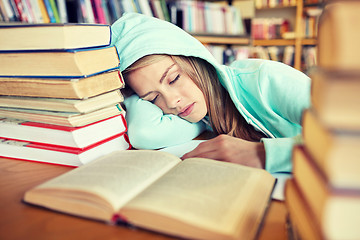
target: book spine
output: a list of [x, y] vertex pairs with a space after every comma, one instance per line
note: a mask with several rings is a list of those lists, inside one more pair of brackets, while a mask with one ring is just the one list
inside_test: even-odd
[[66, 7], [66, 0], [59, 0], [55, 1], [57, 2], [59, 17], [59, 21], [62, 23], [67, 23], [68, 21], [68, 19]]
[[60, 19], [58, 10], [55, 0], [49, 0], [50, 6], [53, 11], [54, 18], [56, 23], [60, 23], [61, 22]]
[[121, 133], [117, 134], [108, 138], [102, 140], [98, 142], [88, 146], [84, 148], [78, 148], [65, 146], [49, 144], [37, 142], [31, 142], [23, 140], [7, 138], [0, 137], [0, 141], [3, 142], [10, 141], [14, 143], [14, 144], [21, 145], [25, 147], [35, 148], [40, 149], [54, 151], [66, 153], [75, 154], [77, 155], [89, 150], [97, 147], [105, 143], [120, 137], [123, 136], [130, 145], [128, 137], [124, 132]]
[[43, 23], [49, 23], [50, 21], [50, 19], [47, 11], [43, 0], [37, 0], [38, 2], [38, 3], [42, 17]]
[[56, 20], [53, 9], [52, 8], [50, 2], [50, 0], [43, 0], [49, 17], [51, 23], [55, 23], [56, 21]]
[[13, 21], [17, 18], [16, 17], [13, 11], [9, 1], [7, 0], [0, 0], [1, 4], [0, 2], [2, 12], [5, 17], [6, 15], [6, 21]]

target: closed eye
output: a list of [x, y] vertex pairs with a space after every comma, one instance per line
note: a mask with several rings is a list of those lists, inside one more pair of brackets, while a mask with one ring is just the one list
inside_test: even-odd
[[148, 101], [152, 103], [153, 103], [153, 105], [158, 97], [158, 94], [156, 97], [151, 100]]
[[180, 74], [178, 74], [173, 80], [169, 82], [170, 85], [174, 83], [180, 78]]

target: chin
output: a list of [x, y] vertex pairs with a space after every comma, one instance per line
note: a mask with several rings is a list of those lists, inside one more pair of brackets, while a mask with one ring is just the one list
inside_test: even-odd
[[205, 113], [204, 115], [190, 116], [186, 117], [188, 118], [183, 118], [186, 120], [192, 123], [196, 123], [201, 121], [206, 115]]

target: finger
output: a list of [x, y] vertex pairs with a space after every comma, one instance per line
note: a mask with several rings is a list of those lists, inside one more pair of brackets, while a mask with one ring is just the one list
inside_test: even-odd
[[211, 144], [207, 144], [207, 142], [202, 142], [204, 143], [201, 143], [193, 150], [187, 153], [182, 156], [182, 159], [194, 157], [200, 157], [205, 153], [209, 151], [213, 151], [213, 147], [211, 147]]

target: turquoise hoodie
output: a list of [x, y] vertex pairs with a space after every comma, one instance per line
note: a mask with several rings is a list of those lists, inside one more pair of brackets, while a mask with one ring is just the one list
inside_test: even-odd
[[[266, 169], [270, 172], [291, 172], [292, 168], [291, 155], [293, 146], [300, 139], [302, 114], [303, 110], [310, 106], [310, 79], [304, 74], [287, 65], [278, 62], [255, 59], [236, 61], [230, 66], [221, 65], [199, 41], [178, 27], [168, 22], [135, 13], [126, 13], [112, 25], [112, 36], [111, 43], [116, 46], [120, 59], [121, 72], [141, 57], [151, 54], [162, 54], [192, 56], [204, 59], [214, 66], [217, 71], [220, 82], [229, 93], [235, 105], [246, 121], [269, 137], [262, 139], [266, 152]], [[186, 142], [200, 134], [206, 127], [205, 122], [191, 123], [186, 121], [177, 116], [164, 114], [158, 107], [133, 95], [124, 101], [127, 109], [128, 135], [133, 146], [140, 149], [156, 149]]]

